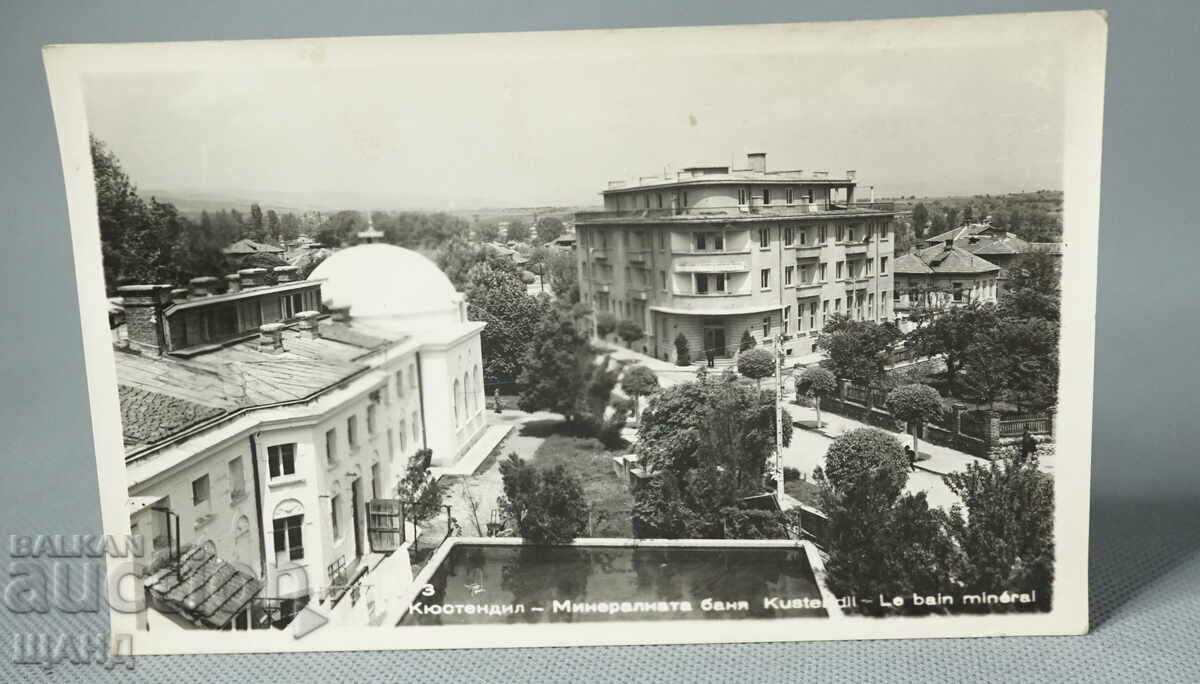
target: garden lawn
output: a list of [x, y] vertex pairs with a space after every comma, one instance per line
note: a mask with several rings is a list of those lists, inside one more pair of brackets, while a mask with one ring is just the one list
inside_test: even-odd
[[588, 536], [597, 537], [632, 537], [631, 513], [634, 501], [625, 484], [618, 479], [613, 471], [613, 457], [623, 455], [625, 451], [608, 451], [597, 439], [551, 434], [536, 450], [532, 462], [540, 468], [548, 468], [560, 465], [580, 482], [586, 502], [592, 507], [594, 517], [593, 528]]

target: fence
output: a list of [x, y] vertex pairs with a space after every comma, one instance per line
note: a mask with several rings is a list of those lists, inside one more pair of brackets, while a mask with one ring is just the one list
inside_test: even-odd
[[[968, 411], [964, 405], [956, 405], [951, 411], [944, 413], [940, 420], [932, 421], [923, 426], [921, 437], [925, 441], [990, 459], [994, 448], [1019, 439], [1027, 428], [1032, 435], [1054, 435], [1054, 414], [1050, 413], [1013, 417], [1003, 417], [995, 411]], [[841, 381], [837, 393], [821, 399], [821, 409], [895, 432], [907, 432], [907, 427], [888, 412], [884, 405], [888, 390], [877, 388], [868, 388]]]

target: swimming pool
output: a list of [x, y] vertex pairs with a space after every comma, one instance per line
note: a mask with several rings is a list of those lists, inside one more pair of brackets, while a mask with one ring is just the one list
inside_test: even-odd
[[826, 604], [812, 564], [812, 549], [802, 542], [737, 542], [690, 540], [581, 540], [570, 546], [533, 546], [496, 539], [451, 540], [431, 561], [416, 580], [415, 597], [397, 625], [445, 625], [634, 620], [723, 619], [789, 617], [827, 617]]

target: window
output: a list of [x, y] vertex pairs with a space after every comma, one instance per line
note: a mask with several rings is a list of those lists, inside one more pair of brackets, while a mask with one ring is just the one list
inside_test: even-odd
[[358, 445], [357, 432], [357, 415], [352, 415], [347, 418], [346, 426], [347, 428], [347, 435], [348, 445], [352, 448]]
[[793, 282], [794, 266], [786, 266], [784, 270], [784, 286], [791, 286]]
[[724, 250], [723, 234], [721, 233], [713, 233], [712, 236], [713, 250]]
[[784, 228], [784, 242], [785, 246], [793, 246], [795, 239], [795, 229], [790, 226]]
[[293, 475], [295, 472], [295, 454], [296, 446], [293, 442], [288, 444], [281, 444], [268, 447], [268, 464], [270, 477], [275, 478], [288, 475]]
[[371, 489], [372, 499], [376, 499], [380, 498], [380, 493], [379, 489], [380, 483], [380, 467], [379, 463], [373, 463], [371, 467]]
[[875, 295], [872, 291], [872, 293], [868, 293], [867, 316], [872, 318], [874, 315]]
[[811, 266], [807, 265], [800, 267], [800, 280], [802, 284], [807, 284], [812, 282], [811, 274], [812, 272]]
[[955, 302], [963, 302], [963, 287], [961, 281], [952, 283], [953, 294], [953, 298]]
[[689, 206], [688, 201], [688, 194], [686, 190], [682, 194], [682, 204], [685, 208]]
[[794, 197], [793, 196], [794, 191], [791, 187], [786, 190], [786, 203], [790, 205], [793, 204]]
[[419, 414], [417, 411], [413, 411], [412, 416], [412, 432], [413, 440], [415, 444], [420, 442], [421, 434], [421, 428]]
[[840, 242], [844, 241], [845, 235], [845, 228], [844, 224], [838, 224], [836, 228], [836, 241]]
[[822, 262], [819, 266], [820, 282], [827, 282], [827, 264]]
[[874, 260], [868, 259], [864, 261], [865, 271], [865, 275], [868, 276], [872, 275], [873, 267]]
[[758, 236], [760, 248], [765, 249], [769, 248], [770, 236], [770, 228], [760, 228], [758, 232]]
[[659, 271], [660, 289], [667, 292], [667, 277], [665, 271]]
[[847, 237], [848, 241], [853, 242], [855, 241], [855, 226], [848, 226], [848, 232]]
[[404, 396], [403, 383], [403, 370], [399, 370], [395, 372], [395, 389], [397, 398], [401, 398]]
[[822, 244], [826, 243], [828, 236], [827, 226], [823, 225], [819, 227], [819, 238], [818, 243]]
[[744, 188], [739, 188], [738, 193], [738, 205], [744, 205], [748, 203], [749, 195], [748, 189]]
[[703, 251], [707, 249], [707, 233], [696, 233], [694, 237], [695, 245], [695, 250], [699, 251]]
[[399, 422], [398, 430], [399, 434], [399, 445], [401, 453], [404, 453], [407, 449], [407, 436], [406, 423], [402, 418]]
[[760, 286], [764, 289], [770, 288], [770, 269], [760, 269]]
[[770, 316], [765, 316], [762, 321], [762, 325], [763, 339], [766, 340], [771, 337], [770, 336], [771, 320]]
[[880, 274], [882, 275], [887, 273], [888, 260], [888, 256], [880, 256]]
[[841, 298], [835, 298], [834, 303], [834, 311], [835, 315], [841, 313]]
[[764, 205], [768, 205], [771, 203], [770, 188], [763, 188], [763, 201]]
[[809, 303], [809, 329], [816, 330], [816, 324], [817, 302], [814, 301]]
[[799, 230], [799, 244], [802, 246], [806, 245], [807, 239], [807, 230]]
[[337, 461], [337, 442], [336, 429], [332, 429], [326, 430], [325, 437], [326, 457], [327, 463], [331, 465]]
[[782, 334], [786, 336], [789, 332], [789, 326], [791, 318], [791, 306], [785, 306], [784, 311], [782, 323]]
[[300, 293], [292, 293], [294, 294], [285, 295], [280, 298], [280, 308], [283, 319], [289, 319], [294, 318], [297, 313], [303, 310], [302, 298]]
[[340, 528], [339, 512], [341, 505], [341, 495], [333, 495], [330, 500], [330, 514], [331, 526], [334, 540], [338, 540], [342, 537], [342, 532]]
[[367, 420], [367, 430], [369, 435], [375, 434], [376, 430], [376, 419], [377, 407], [374, 403], [367, 406], [367, 414], [366, 412]]
[[408, 371], [409, 379], [409, 387], [415, 389], [417, 385], [417, 379], [415, 371], [415, 364], [410, 363]]
[[661, 250], [666, 250], [667, 246], [666, 243], [666, 239], [667, 235], [666, 232], [658, 232], [659, 242], [659, 246]]
[[198, 505], [209, 501], [209, 476], [206, 474], [192, 481], [192, 497], [193, 505]]
[[650, 198], [649, 194], [647, 194], [643, 196], [644, 206], [644, 208], [649, 209], [650, 207]]
[[304, 556], [302, 537], [303, 514], [273, 519], [274, 545], [276, 553], [277, 564], [281, 560], [302, 560]]
[[228, 462], [228, 467], [230, 487], [230, 500], [235, 502], [243, 497], [245, 493], [245, 483], [243, 462], [241, 456], [237, 456]]
[[823, 318], [828, 316], [829, 308], [829, 300], [822, 300], [822, 316]]
[[836, 280], [843, 280], [845, 261], [838, 261], [836, 264]]
[[661, 193], [656, 193], [656, 204], [659, 209], [663, 208], [663, 198]]

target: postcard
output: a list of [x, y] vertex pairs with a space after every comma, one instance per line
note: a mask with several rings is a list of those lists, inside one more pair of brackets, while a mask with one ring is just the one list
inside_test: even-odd
[[257, 41], [47, 46], [45, 60], [65, 175], [109, 576], [112, 628], [143, 654], [1080, 634], [1087, 631], [1087, 553], [1097, 249], [1106, 15], [1087, 11], [858, 22]]

